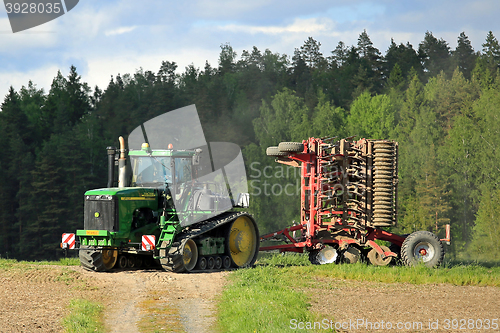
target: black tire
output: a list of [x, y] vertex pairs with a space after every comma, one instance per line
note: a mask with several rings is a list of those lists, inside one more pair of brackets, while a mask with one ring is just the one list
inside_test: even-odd
[[428, 267], [436, 267], [443, 263], [444, 255], [444, 249], [440, 240], [435, 234], [427, 231], [418, 231], [409, 235], [402, 244], [401, 251], [401, 258], [403, 263], [408, 266], [414, 266], [422, 262]]
[[79, 256], [80, 262], [82, 267], [88, 270], [99, 272], [103, 271], [107, 271], [102, 260], [102, 254], [100, 251], [88, 250], [80, 250], [79, 252]]
[[284, 152], [303, 152], [304, 150], [304, 145], [303, 143], [295, 142], [281, 142], [278, 146], [279, 151]]
[[[196, 265], [198, 261], [198, 252], [196, 243], [191, 239], [184, 239], [179, 242], [174, 242], [169, 251], [167, 255], [165, 250], [160, 250], [160, 257], [165, 257], [159, 260], [162, 266], [166, 271], [170, 271], [176, 273], [188, 272], [192, 270]], [[187, 263], [184, 262], [184, 255], [187, 250], [191, 254], [189, 262]], [[162, 244], [162, 247], [166, 247], [166, 244]]]
[[268, 147], [266, 150], [266, 155], [269, 156], [285, 156], [290, 155], [286, 152], [284, 152], [280, 151], [278, 147]]

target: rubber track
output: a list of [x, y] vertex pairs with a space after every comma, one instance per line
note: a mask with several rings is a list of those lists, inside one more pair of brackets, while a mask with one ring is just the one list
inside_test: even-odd
[[196, 237], [223, 225], [235, 220], [239, 217], [243, 216], [247, 216], [251, 217], [247, 212], [226, 212], [202, 222], [192, 225], [194, 226], [187, 227], [180, 233], [176, 237], [165, 259], [162, 259], [162, 265], [164, 269], [177, 273], [181, 273], [186, 271], [183, 260], [181, 250], [184, 244], [188, 239]]

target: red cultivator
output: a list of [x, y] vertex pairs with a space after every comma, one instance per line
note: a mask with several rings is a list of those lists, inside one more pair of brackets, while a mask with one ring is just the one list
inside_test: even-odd
[[[426, 231], [419, 231], [403, 236], [397, 235], [380, 228], [395, 226], [397, 222], [398, 144], [394, 141], [362, 139], [354, 142], [350, 138], [337, 141], [332, 138], [310, 138], [301, 143], [293, 142], [281, 142], [278, 147], [268, 147], [267, 155], [276, 157], [276, 161], [283, 164], [301, 168], [301, 219], [300, 224], [262, 236], [261, 241], [278, 241], [285, 244], [259, 247], [261, 251], [274, 250], [296, 252], [308, 251], [310, 260], [313, 264], [338, 263], [342, 262], [355, 263], [362, 257], [366, 257], [372, 264], [381, 266], [389, 264], [395, 258], [400, 257], [404, 264], [413, 265], [421, 261], [431, 267], [437, 266], [443, 261], [444, 251], [441, 241], [450, 241], [449, 225], [446, 226], [446, 239], [441, 240], [433, 233]], [[388, 241], [393, 244], [389, 247], [378, 245], [375, 240]]]

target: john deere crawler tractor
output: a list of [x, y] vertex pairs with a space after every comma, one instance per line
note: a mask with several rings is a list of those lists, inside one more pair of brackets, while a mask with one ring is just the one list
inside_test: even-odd
[[[176, 272], [244, 267], [254, 264], [259, 248], [259, 232], [253, 216], [241, 210], [249, 204], [243, 159], [238, 146], [230, 143], [206, 143], [195, 107], [191, 105], [159, 116], [137, 127], [128, 137], [128, 151], [125, 147], [125, 140], [120, 136], [120, 149], [108, 147], [109, 176], [107, 188], [88, 190], [84, 196], [84, 228], [73, 234], [64, 234], [62, 246], [69, 249], [78, 249], [82, 267], [96, 271], [107, 271], [116, 268], [128, 268], [151, 265], [159, 262], [165, 270]], [[118, 181], [115, 187], [115, 165], [118, 164]], [[70, 241], [76, 237], [78, 241]]]

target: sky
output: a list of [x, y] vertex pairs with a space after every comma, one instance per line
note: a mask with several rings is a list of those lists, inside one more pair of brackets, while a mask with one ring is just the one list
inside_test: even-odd
[[299, 48], [309, 36], [321, 42], [321, 52], [327, 57], [341, 40], [347, 45], [356, 45], [359, 34], [366, 30], [375, 47], [385, 54], [392, 38], [397, 44], [410, 42], [416, 50], [426, 31], [432, 32], [435, 37], [445, 39], [454, 50], [459, 33], [465, 32], [476, 51], [480, 51], [489, 30], [500, 39], [500, 1], [496, 0], [364, 0], [312, 0], [306, 1], [284, 0], [206, 0], [184, 1], [156, 0], [80, 0], [77, 6], [59, 18], [34, 28], [16, 33], [12, 33], [5, 6], [0, 5], [0, 94], [5, 97], [10, 86], [18, 90], [30, 80], [47, 93], [58, 70], [67, 77], [71, 65], [76, 66], [78, 72], [91, 88], [105, 89], [112, 76], [144, 70], [158, 71], [162, 61], [176, 62], [180, 73], [190, 64], [203, 69], [206, 61], [216, 68], [221, 44], [229, 43], [238, 54], [255, 46], [262, 51], [268, 49], [274, 53], [293, 55], [294, 48]]

